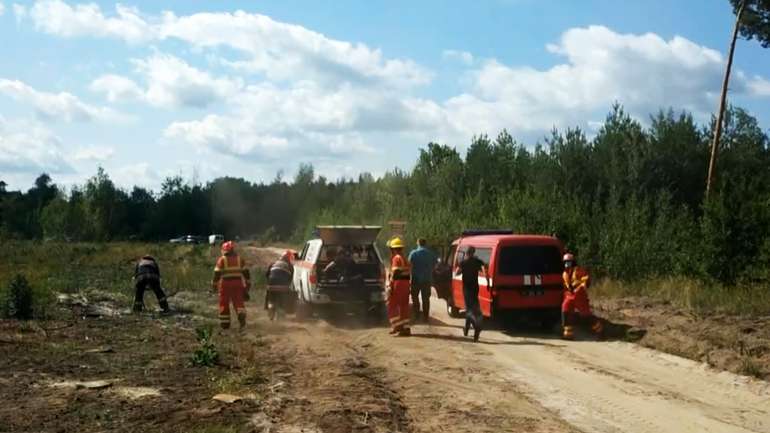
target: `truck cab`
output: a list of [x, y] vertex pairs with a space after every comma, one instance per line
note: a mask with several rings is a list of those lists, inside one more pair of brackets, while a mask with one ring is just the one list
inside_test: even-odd
[[446, 300], [449, 315], [457, 317], [465, 307], [461, 275], [455, 275], [459, 264], [464, 258], [468, 247], [473, 246], [476, 250], [476, 256], [486, 264], [489, 272], [489, 287], [481, 273], [479, 277], [479, 301], [482, 313], [486, 317], [505, 315], [538, 315], [545, 321], [558, 320], [563, 293], [562, 272], [562, 263], [561, 259], [564, 248], [560, 239], [550, 236], [518, 234], [508, 231], [465, 231], [463, 236], [453, 241], [444, 260], [444, 269], [435, 281], [437, 295]]
[[[295, 269], [293, 287], [296, 292], [300, 308], [305, 310], [305, 314], [319, 307], [360, 308], [367, 311], [380, 311], [384, 309], [385, 295], [385, 278], [383, 262], [375, 242], [381, 228], [380, 226], [318, 226], [312, 239], [307, 240], [294, 265]], [[334, 261], [346, 264], [343, 266], [335, 266]]]

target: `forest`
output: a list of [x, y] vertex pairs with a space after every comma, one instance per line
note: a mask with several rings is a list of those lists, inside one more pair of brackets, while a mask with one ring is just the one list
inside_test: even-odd
[[427, 237], [434, 246], [444, 245], [466, 228], [509, 228], [520, 233], [555, 234], [595, 272], [628, 282], [641, 277], [683, 276], [729, 285], [770, 286], [770, 140], [751, 113], [733, 106], [726, 113], [714, 189], [706, 198], [705, 190], [712, 125], [698, 125], [689, 113], [662, 109], [642, 124], [616, 104], [592, 136], [577, 128], [554, 130], [539, 143], [521, 143], [504, 130], [496, 136], [476, 135], [463, 154], [448, 144], [427, 143], [412, 168], [396, 168], [377, 178], [364, 172], [355, 179], [329, 179], [315, 174], [312, 164], [301, 164], [292, 179], [284, 179], [280, 172], [270, 183], [223, 176], [201, 185], [176, 176], [165, 179], [159, 192], [137, 187], [125, 189], [115, 185], [103, 168], [82, 185], [63, 189], [48, 174], [41, 174], [28, 191], [10, 191], [0, 180], [0, 240], [29, 239], [44, 241], [163, 241], [185, 234], [206, 235], [216, 233], [264, 242], [300, 243], [316, 224], [383, 224], [391, 220], [407, 221], [407, 238]]

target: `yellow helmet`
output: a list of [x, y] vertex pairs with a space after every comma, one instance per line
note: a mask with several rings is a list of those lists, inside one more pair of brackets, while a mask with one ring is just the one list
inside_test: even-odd
[[394, 249], [404, 248], [404, 244], [400, 237], [396, 237], [392, 239], [388, 242], [388, 244], [389, 248]]

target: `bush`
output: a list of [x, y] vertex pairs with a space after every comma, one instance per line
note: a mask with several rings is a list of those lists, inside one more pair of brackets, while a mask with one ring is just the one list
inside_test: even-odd
[[214, 344], [211, 340], [212, 331], [212, 327], [200, 327], [196, 329], [196, 335], [200, 345], [193, 354], [191, 360], [193, 365], [210, 367], [216, 365], [219, 359], [219, 354]]
[[34, 310], [33, 307], [35, 295], [32, 288], [25, 277], [23, 275], [17, 274], [12, 280], [8, 287], [6, 296], [4, 300], [4, 309], [3, 313], [5, 317], [14, 318], [21, 320], [28, 320], [32, 319]]

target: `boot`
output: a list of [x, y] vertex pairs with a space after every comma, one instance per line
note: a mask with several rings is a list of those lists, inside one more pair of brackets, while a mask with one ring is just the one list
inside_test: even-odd
[[167, 300], [163, 300], [158, 303], [163, 313], [170, 313], [170, 308]]
[[242, 329], [245, 327], [246, 323], [246, 314], [244, 313], [239, 313], [238, 316], [239, 327]]
[[474, 342], [478, 342], [480, 336], [481, 330], [480, 328], [476, 327], [474, 327], [474, 334], [473, 338]]
[[471, 324], [471, 322], [469, 318], [466, 318], [465, 323], [463, 330], [463, 334], [466, 338], [468, 335]]
[[562, 338], [566, 340], [573, 340], [574, 338], [574, 329], [572, 325], [567, 325], [563, 327], [563, 329]]
[[135, 302], [133, 306], [132, 311], [135, 313], [140, 313], [142, 312], [144, 307], [143, 303], [137, 303]]
[[411, 329], [409, 328], [402, 328], [402, 329], [398, 334], [398, 336], [402, 336], [403, 337], [407, 336], [411, 336]]

